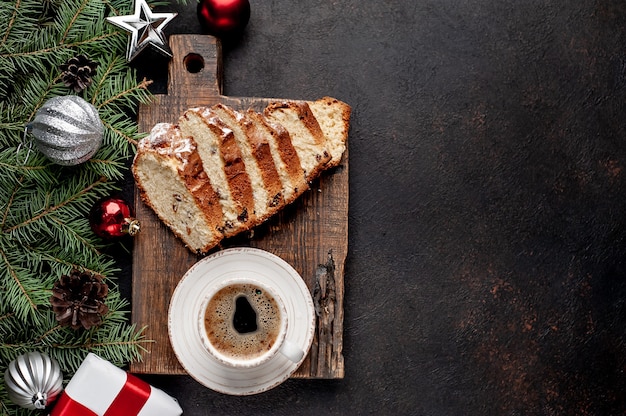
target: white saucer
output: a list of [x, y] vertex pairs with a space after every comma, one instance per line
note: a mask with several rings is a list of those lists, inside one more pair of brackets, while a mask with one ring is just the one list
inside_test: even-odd
[[[315, 329], [315, 310], [309, 289], [298, 273], [287, 263], [277, 256], [263, 250], [245, 247], [222, 250], [204, 258], [190, 268], [176, 287], [170, 302], [168, 321], [169, 336], [174, 351], [181, 364], [188, 374], [200, 383], [218, 392], [233, 395], [248, 395], [264, 392], [282, 383], [299, 367], [310, 349]], [[279, 353], [270, 361], [255, 368], [234, 370], [223, 365], [208, 353], [198, 333], [198, 317], [201, 312], [203, 300], [210, 286], [217, 281], [242, 274], [253, 275], [259, 280], [275, 287], [285, 304], [289, 321], [287, 337], [305, 352], [303, 359], [296, 364]]]

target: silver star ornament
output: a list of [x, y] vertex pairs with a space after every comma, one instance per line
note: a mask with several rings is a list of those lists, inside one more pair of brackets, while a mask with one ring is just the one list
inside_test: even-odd
[[110, 23], [130, 33], [126, 57], [129, 62], [135, 58], [148, 46], [152, 47], [162, 54], [168, 57], [172, 58], [172, 53], [167, 41], [163, 33], [165, 27], [178, 13], [153, 13], [146, 1], [147, 0], [136, 0], [134, 7], [134, 14], [121, 16], [107, 17], [106, 20]]

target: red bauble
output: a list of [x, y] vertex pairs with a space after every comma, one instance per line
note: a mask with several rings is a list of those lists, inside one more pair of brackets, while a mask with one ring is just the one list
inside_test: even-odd
[[134, 236], [138, 233], [140, 228], [139, 223], [132, 215], [131, 209], [125, 201], [119, 198], [112, 197], [103, 199], [96, 203], [91, 209], [89, 219], [90, 225], [94, 233], [102, 238], [109, 239], [117, 238], [126, 235]]
[[246, 26], [250, 17], [250, 5], [248, 0], [200, 0], [197, 9], [198, 18], [203, 27], [211, 34], [215, 36], [222, 37], [239, 34]]

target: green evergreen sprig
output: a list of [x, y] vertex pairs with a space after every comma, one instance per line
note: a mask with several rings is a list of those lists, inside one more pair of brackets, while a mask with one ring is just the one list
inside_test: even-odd
[[[95, 202], [119, 189], [118, 182], [128, 174], [128, 161], [133, 156], [139, 135], [135, 118], [137, 103], [149, 101], [148, 82], [139, 80], [125, 58], [127, 35], [106, 22], [106, 16], [132, 13], [132, 2], [125, 0], [18, 0], [13, 2], [0, 2], [0, 135], [0, 375], [17, 355], [34, 350], [45, 352], [59, 361], [67, 381], [76, 370], [88, 352], [93, 352], [121, 367], [140, 358], [146, 343], [141, 330], [130, 323], [128, 318], [129, 302], [121, 296], [115, 281], [117, 270], [115, 260], [102, 253], [106, 243], [92, 233], [87, 215]], [[80, 53], [99, 63], [92, 84], [79, 94], [97, 108], [105, 129], [102, 147], [89, 161], [75, 167], [62, 167], [54, 164], [29, 145], [30, 139], [24, 128], [33, 119], [38, 108], [51, 97], [75, 93], [62, 83], [60, 67], [66, 60]], [[110, 291], [106, 301], [109, 310], [101, 326], [77, 331], [58, 325], [49, 300], [54, 282], [75, 268], [104, 275]], [[0, 382], [0, 415], [14, 416], [35, 414], [12, 404], [8, 399], [4, 384]]]

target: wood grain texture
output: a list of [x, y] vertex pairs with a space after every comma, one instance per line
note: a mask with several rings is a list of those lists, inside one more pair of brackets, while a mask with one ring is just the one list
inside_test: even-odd
[[[293, 377], [302, 378], [344, 378], [344, 365], [342, 352], [343, 334], [344, 266], [348, 245], [348, 152], [347, 149], [340, 165], [325, 173], [295, 202], [251, 232], [223, 241], [221, 248], [236, 246], [252, 246], [272, 252], [290, 263], [301, 275], [313, 294], [318, 315], [316, 335], [310, 353]], [[171, 296], [182, 275], [200, 258], [193, 254], [161, 223], [153, 212], [143, 204], [135, 189], [135, 215], [141, 221], [142, 232], [135, 238], [133, 256], [132, 321], [141, 327], [146, 326], [146, 337], [154, 341], [143, 356], [143, 361], [131, 364], [130, 371], [136, 373], [159, 374], [185, 374], [184, 370], [178, 361], [170, 345], [167, 327], [167, 312]], [[176, 35], [170, 37], [170, 45], [174, 55], [169, 66], [168, 94], [156, 95], [150, 104], [140, 106], [138, 119], [140, 131], [147, 132], [158, 122], [175, 122], [182, 113], [190, 107], [214, 104], [220, 102], [241, 110], [252, 108], [260, 112], [269, 102], [278, 99], [245, 97], [228, 97], [221, 95], [221, 47], [218, 40], [210, 36], [194, 35]]]

